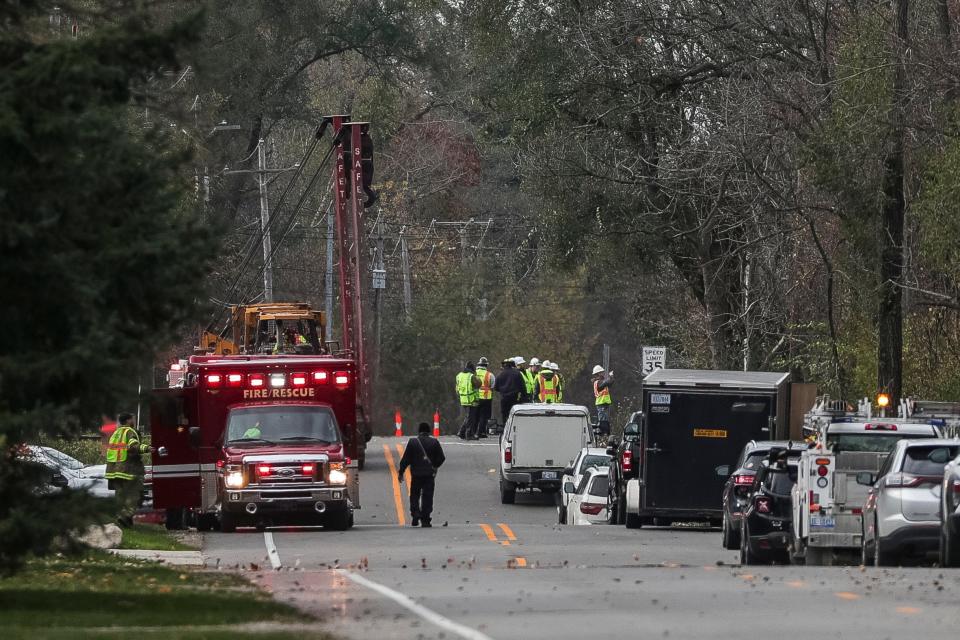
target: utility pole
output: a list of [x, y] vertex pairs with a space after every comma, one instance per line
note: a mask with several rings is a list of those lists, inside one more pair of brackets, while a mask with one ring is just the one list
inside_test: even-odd
[[326, 253], [325, 296], [325, 307], [326, 327], [325, 334], [328, 340], [332, 340], [334, 292], [333, 293], [334, 243], [334, 217], [332, 209], [333, 203], [331, 205], [327, 212]]
[[263, 272], [264, 294], [264, 302], [273, 302], [272, 250], [269, 223], [270, 218], [266, 179], [266, 164], [264, 139], [260, 138], [258, 144], [258, 179], [260, 200], [262, 241], [264, 266]]
[[407, 242], [404, 234], [404, 230], [401, 228], [400, 237], [401, 261], [403, 288], [404, 314], [406, 323], [411, 322], [412, 308], [411, 278], [410, 269], [410, 262]]

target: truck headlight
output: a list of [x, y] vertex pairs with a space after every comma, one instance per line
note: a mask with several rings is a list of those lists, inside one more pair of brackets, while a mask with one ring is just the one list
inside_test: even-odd
[[347, 483], [347, 475], [344, 469], [343, 463], [332, 463], [330, 466], [330, 470], [328, 476], [330, 484], [341, 485]]
[[244, 476], [242, 471], [228, 471], [224, 477], [224, 483], [226, 487], [236, 489], [243, 488], [245, 483]]

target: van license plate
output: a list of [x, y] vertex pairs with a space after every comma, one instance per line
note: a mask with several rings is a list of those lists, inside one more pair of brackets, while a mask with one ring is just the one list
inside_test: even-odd
[[831, 528], [835, 527], [835, 518], [829, 517], [810, 517], [810, 526], [813, 527]]
[[544, 471], [542, 474], [542, 479], [555, 479], [558, 477], [557, 476], [556, 472], [550, 471]]

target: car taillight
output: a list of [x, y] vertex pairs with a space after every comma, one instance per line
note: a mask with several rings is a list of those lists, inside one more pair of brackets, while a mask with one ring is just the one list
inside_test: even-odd
[[892, 473], [885, 477], [884, 484], [888, 487], [915, 487], [923, 484], [926, 480], [926, 478], [907, 473], [901, 473]]
[[955, 493], [960, 494], [960, 479], [955, 479], [951, 484], [952, 491]]
[[301, 387], [307, 385], [307, 375], [304, 373], [292, 373], [290, 379], [291, 385], [295, 387]]
[[877, 423], [869, 423], [864, 425], [864, 429], [868, 431], [876, 430], [881, 431], [897, 431], [897, 424]]
[[257, 465], [257, 474], [261, 476], [266, 476], [272, 474], [272, 469], [271, 465], [267, 464], [261, 464]]
[[259, 388], [265, 386], [265, 377], [263, 374], [255, 373], [248, 376], [248, 385], [253, 388]]
[[349, 385], [350, 381], [350, 376], [348, 372], [339, 371], [333, 374], [335, 387], [343, 388]]
[[508, 446], [504, 451], [504, 462], [508, 464], [512, 463], [512, 448]]
[[224, 377], [220, 374], [208, 374], [205, 376], [206, 386], [209, 388], [219, 388], [221, 385]]
[[580, 503], [580, 509], [581, 513], [589, 515], [597, 515], [604, 509], [604, 505], [600, 504], [588, 503]]
[[231, 373], [226, 376], [227, 382], [228, 387], [238, 387], [242, 386], [243, 380], [243, 375], [239, 373]]
[[314, 384], [326, 384], [329, 380], [329, 373], [326, 371], [314, 371], [312, 376]]
[[632, 456], [632, 452], [629, 450], [625, 450], [622, 455], [622, 468], [625, 473], [629, 473], [632, 472], [633, 463]]
[[758, 496], [755, 500], [755, 507], [759, 513], [771, 513], [771, 503], [770, 499], [764, 496]]
[[303, 475], [312, 476], [315, 471], [315, 465], [312, 463], [304, 463], [301, 469]]
[[737, 474], [733, 476], [734, 484], [737, 486], [749, 486], [753, 484], [754, 478], [754, 474]]

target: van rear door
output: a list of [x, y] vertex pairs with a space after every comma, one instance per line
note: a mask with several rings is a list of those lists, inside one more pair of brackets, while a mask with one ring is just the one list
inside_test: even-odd
[[587, 419], [584, 415], [572, 413], [545, 413], [527, 414], [514, 414], [512, 421], [513, 468], [563, 468], [571, 464], [585, 444]]

